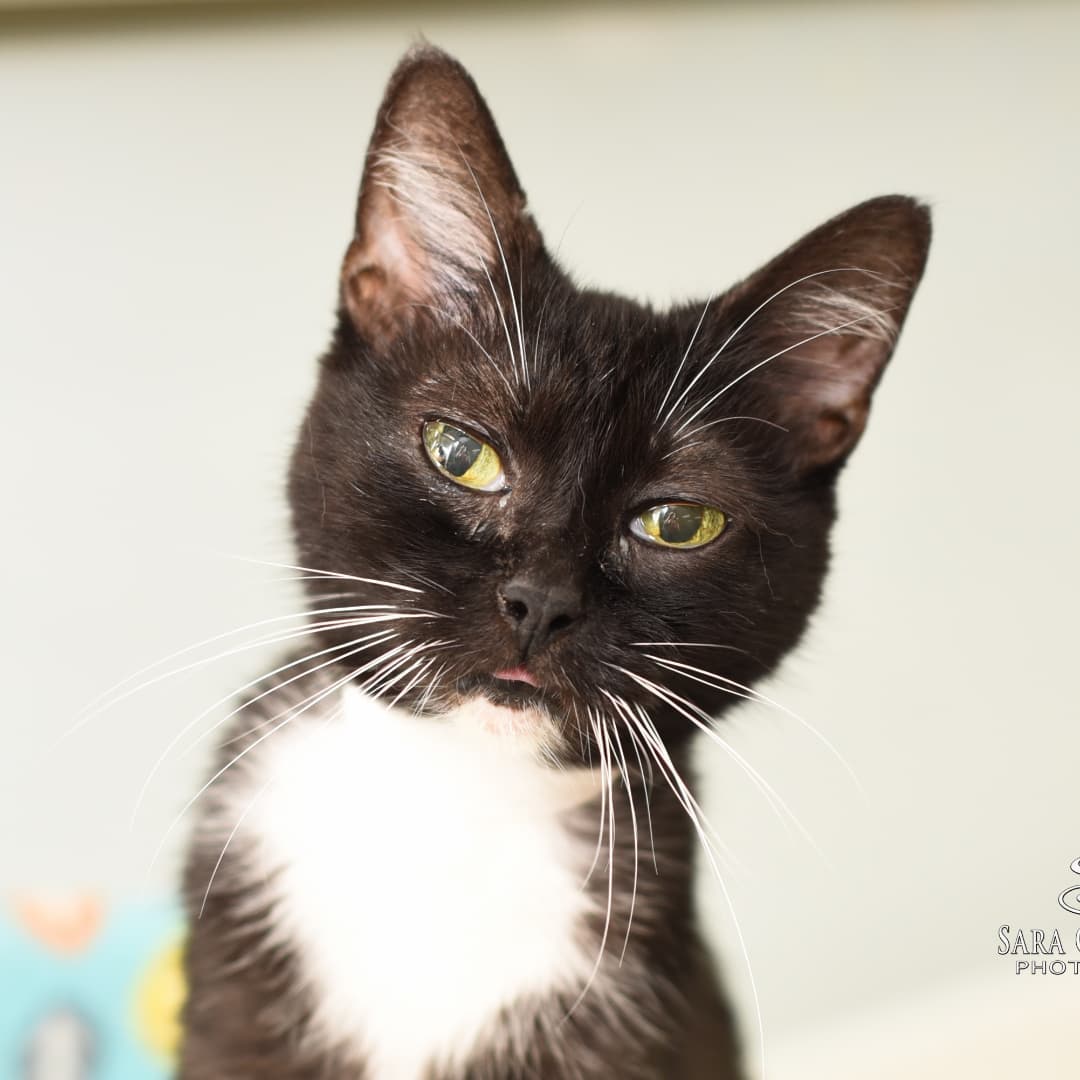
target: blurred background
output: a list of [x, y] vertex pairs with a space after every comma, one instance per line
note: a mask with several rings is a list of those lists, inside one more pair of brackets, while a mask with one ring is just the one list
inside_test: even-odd
[[[269, 666], [275, 651], [237, 649], [255, 633], [223, 638], [119, 689], [218, 651], [224, 655], [85, 714], [85, 706], [113, 684], [183, 647], [298, 608], [288, 571], [263, 564], [290, 561], [282, 485], [285, 464], [329, 329], [365, 146], [384, 83], [399, 55], [421, 34], [463, 60], [488, 98], [546, 237], [579, 280], [661, 303], [716, 292], [849, 203], [894, 190], [930, 201], [937, 230], [929, 266], [864, 441], [843, 478], [835, 568], [811, 636], [765, 691], [818, 727], [857, 773], [861, 789], [819, 741], [783, 712], [750, 706], [733, 715], [726, 737], [777, 788], [817, 845], [782, 824], [732, 760], [701, 746], [706, 811], [742, 864], [728, 884], [756, 981], [770, 1078], [1075, 1077], [1080, 975], [1015, 975], [1016, 956], [997, 956], [998, 927], [1059, 929], [1070, 955], [1080, 919], [1057, 905], [1080, 850], [1080, 718], [1075, 681], [1080, 544], [1075, 417], [1080, 378], [1074, 328], [1080, 244], [1080, 6], [1062, 3], [455, 4], [252, 3], [128, 6], [0, 2], [0, 453], [3, 481], [0, 761], [0, 894], [93, 889], [109, 904], [172, 895], [185, 826], [172, 823], [204, 775], [211, 740], [173, 739], [191, 719]], [[738, 1004], [757, 1075], [757, 1008], [730, 911], [714, 883], [702, 880], [702, 904]], [[0, 976], [0, 1018], [19, 996]]]

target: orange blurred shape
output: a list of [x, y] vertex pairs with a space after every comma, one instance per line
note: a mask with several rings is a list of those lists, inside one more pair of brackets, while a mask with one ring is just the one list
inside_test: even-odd
[[11, 907], [16, 919], [31, 936], [53, 951], [70, 956], [86, 949], [97, 934], [104, 920], [104, 905], [100, 897], [92, 894], [45, 895], [35, 894], [12, 897]]

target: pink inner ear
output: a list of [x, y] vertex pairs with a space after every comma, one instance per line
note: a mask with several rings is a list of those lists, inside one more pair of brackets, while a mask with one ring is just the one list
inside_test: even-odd
[[815, 439], [822, 448], [828, 450], [840, 447], [847, 441], [852, 428], [852, 424], [848, 417], [842, 413], [830, 411], [820, 414], [816, 422]]
[[891, 352], [892, 343], [886, 340], [846, 335], [826, 335], [811, 344], [785, 355], [776, 380], [782, 422], [799, 445], [793, 447], [799, 468], [814, 468], [830, 464], [851, 452], [865, 428], [872, 394]]
[[397, 290], [403, 296], [410, 296], [419, 299], [424, 298], [424, 284], [425, 276], [421, 263], [426, 262], [426, 258], [414, 239], [408, 237], [406, 220], [391, 206], [383, 206], [375, 210], [383, 220], [380, 224], [372, 223], [370, 231], [371, 261], [381, 268], [388, 281], [394, 282]]
[[432, 297], [425, 292], [425, 283], [431, 276], [424, 271], [426, 256], [415, 240], [408, 235], [408, 223], [386, 192], [379, 191], [373, 195], [366, 209], [362, 235], [355, 239], [349, 249], [342, 271], [343, 299], [355, 325], [366, 334], [385, 341], [393, 338], [411, 319], [410, 305], [417, 303], [428, 303]]

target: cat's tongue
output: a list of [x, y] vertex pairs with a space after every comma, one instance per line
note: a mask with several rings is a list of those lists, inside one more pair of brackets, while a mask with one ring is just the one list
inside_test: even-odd
[[523, 682], [535, 687], [539, 686], [538, 680], [522, 666], [501, 670], [494, 673], [494, 678], [509, 681], [516, 681]]

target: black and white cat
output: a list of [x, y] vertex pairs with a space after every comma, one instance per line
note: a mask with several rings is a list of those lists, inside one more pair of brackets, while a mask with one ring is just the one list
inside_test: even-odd
[[741, 1076], [737, 1038], [695, 924], [691, 873], [706, 841], [688, 767], [688, 744], [796, 644], [818, 599], [827, 564], [836, 475], [858, 439], [925, 263], [930, 233], [927, 209], [904, 196], [873, 199], [829, 221], [725, 294], [665, 312], [576, 286], [547, 252], [487, 107], [463, 68], [426, 45], [409, 52], [393, 76], [376, 121], [342, 278], [339, 322], [294, 453], [289, 488], [300, 565], [309, 569], [312, 645], [266, 679], [239, 714], [201, 805], [185, 877], [191, 932], [182, 1073], [185, 1080], [508, 1080], [512, 1078], [719, 1080]]

